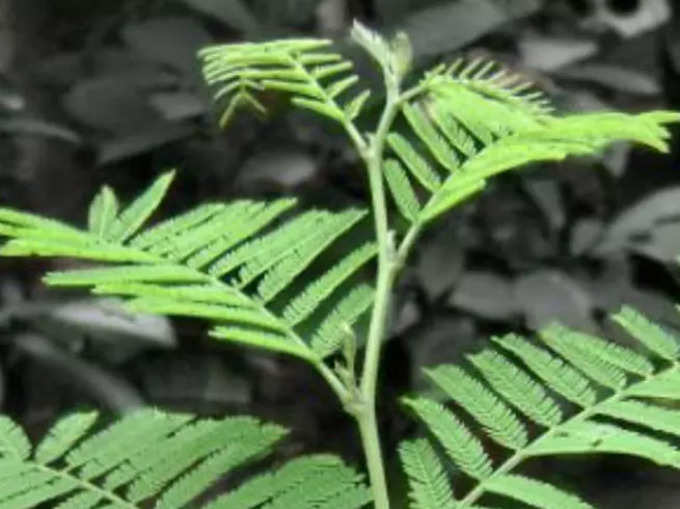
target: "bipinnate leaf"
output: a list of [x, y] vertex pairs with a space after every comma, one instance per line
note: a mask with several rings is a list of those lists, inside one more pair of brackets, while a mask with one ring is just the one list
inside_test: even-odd
[[[497, 174], [537, 162], [560, 161], [569, 156], [593, 155], [615, 141], [632, 141], [663, 152], [668, 150], [669, 132], [666, 125], [680, 121], [680, 113], [659, 111], [634, 115], [615, 112], [605, 112], [560, 116], [554, 114], [549, 100], [520, 74], [513, 73], [492, 61], [480, 58], [467, 61], [461, 58], [449, 66], [441, 65], [426, 73], [420, 84], [404, 93], [401, 111], [412, 137], [394, 131], [387, 138], [390, 150], [431, 194], [430, 200], [421, 213], [420, 222], [425, 222], [461, 203], [463, 190], [469, 195], [481, 189], [486, 181]], [[443, 183], [439, 186], [440, 172], [444, 174]]]
[[244, 43], [210, 46], [198, 53], [203, 63], [203, 73], [208, 84], [215, 87], [215, 100], [226, 103], [219, 123], [225, 126], [239, 107], [246, 106], [260, 113], [266, 113], [266, 108], [255, 96], [262, 91], [269, 90], [290, 94], [292, 104], [347, 126], [359, 115], [370, 92], [365, 90], [349, 96], [348, 92], [360, 81], [357, 75], [351, 73], [353, 64], [338, 54], [328, 51], [331, 41], [324, 39], [284, 39], [260, 43]]
[[[126, 416], [103, 428], [96, 423], [97, 413], [76, 413], [61, 419], [33, 451], [22, 430], [7, 417], [0, 416], [0, 444], [13, 444], [0, 447], [0, 505], [7, 508], [28, 509], [43, 505], [65, 509], [79, 509], [104, 506], [125, 509], [147, 507], [174, 508], [191, 506], [218, 480], [269, 454], [286, 433], [281, 427], [248, 417], [229, 417], [218, 420], [146, 409]], [[242, 504], [230, 505], [231, 494], [217, 498], [206, 507], [254, 507], [265, 501], [273, 507], [292, 507], [291, 500], [299, 496], [300, 508], [336, 507], [340, 509], [360, 509], [371, 499], [361, 476], [333, 455], [316, 455], [292, 460], [273, 474], [256, 475], [244, 481], [232, 493], [248, 493], [251, 486], [259, 486], [257, 503], [249, 506], [245, 496]], [[298, 472], [293, 479], [284, 480], [285, 472]], [[91, 431], [97, 425], [98, 431]]]
[[[288, 217], [296, 202], [288, 197], [270, 201], [237, 200], [227, 204], [213, 203], [202, 205], [144, 230], [143, 223], [159, 205], [173, 177], [173, 173], [165, 173], [114, 218], [115, 201], [113, 192], [105, 188], [96, 196], [90, 209], [90, 226], [88, 231], [77, 230], [59, 222], [8, 209], [0, 209], [0, 234], [10, 239], [0, 250], [4, 256], [65, 256], [107, 262], [108, 266], [47, 273], [44, 280], [48, 285], [92, 287], [96, 294], [124, 296], [129, 309], [142, 312], [204, 318], [213, 324], [212, 337], [298, 356], [316, 365], [341, 346], [344, 328], [352, 325], [372, 304], [372, 288], [363, 284], [337, 300], [333, 294], [377, 253], [373, 243], [350, 247], [326, 272], [310, 283], [284, 307], [275, 312], [267, 306], [297, 280], [331, 246], [365, 217], [366, 212], [358, 209], [335, 212], [312, 210]], [[332, 296], [331, 303], [309, 342], [303, 340], [296, 328]]]
[[[644, 349], [628, 347], [555, 324], [540, 331], [539, 335], [547, 348], [516, 334], [494, 337], [492, 346], [467, 357], [478, 373], [451, 364], [426, 369], [428, 376], [456, 406], [449, 408], [421, 397], [407, 400], [407, 404], [441, 444], [456, 468], [473, 480], [472, 488], [454, 501], [448, 481], [441, 473], [446, 470], [425, 440], [419, 439], [401, 447], [402, 462], [408, 478], [414, 507], [473, 507], [484, 494], [498, 495], [535, 507], [547, 508], [560, 507], [584, 509], [592, 506], [559, 486], [515, 472], [525, 460], [533, 457], [584, 454], [622, 454], [634, 456], [662, 466], [680, 469], [680, 451], [669, 437], [680, 437], [680, 413], [670, 402], [680, 399], [680, 368], [676, 361], [676, 340], [660, 327], [632, 308], [625, 308], [612, 318], [622, 325]], [[506, 449], [508, 453], [492, 464], [484, 444], [471, 430], [470, 421], [458, 416], [463, 410], [485, 435]], [[526, 419], [540, 426], [529, 427], [510, 407], [517, 408]], [[421, 465], [426, 462], [429, 466], [426, 473]]]

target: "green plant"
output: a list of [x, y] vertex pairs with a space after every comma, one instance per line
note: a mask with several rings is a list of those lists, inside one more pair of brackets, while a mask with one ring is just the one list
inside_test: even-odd
[[[292, 212], [294, 199], [207, 204], [142, 231], [170, 184], [174, 173], [165, 173], [127, 207], [120, 209], [115, 193], [105, 186], [92, 202], [86, 231], [13, 209], [0, 209], [0, 234], [10, 239], [0, 251], [3, 256], [63, 256], [112, 263], [117, 266], [48, 273], [44, 281], [51, 286], [92, 286], [95, 293], [123, 296], [132, 310], [209, 319], [213, 337], [297, 356], [315, 367], [356, 421], [361, 435], [370, 482], [370, 496], [354, 472], [327, 456], [302, 459], [244, 485], [243, 491], [262, 495], [247, 502], [219, 497], [207, 507], [355, 508], [364, 506], [371, 497], [377, 509], [390, 507], [375, 412], [376, 383], [393, 285], [422, 229], [435, 218], [482, 190], [491, 176], [529, 163], [594, 153], [613, 141], [629, 139], [666, 152], [667, 123], [680, 120], [680, 114], [661, 111], [634, 115], [612, 112], [561, 116], [553, 113], [548, 100], [517, 75], [499, 69], [495, 62], [461, 60], [430, 70], [411, 88], [401, 88], [410, 70], [410, 45], [401, 33], [389, 42], [356, 23], [351, 36], [378, 64], [385, 80], [385, 102], [376, 128], [363, 134], [355, 122], [370, 94], [365, 89], [346, 101], [339, 99], [358, 82], [349, 62], [328, 50], [329, 40], [303, 39], [206, 47], [201, 53], [207, 82], [216, 87], [216, 99], [225, 102], [223, 124], [244, 104], [265, 112], [256, 95], [264, 89], [291, 92], [292, 102], [342, 125], [364, 162], [370, 186], [375, 239], [359, 246], [343, 245], [346, 254], [302, 289], [298, 283], [318, 256], [367, 215], [363, 210]], [[676, 340], [628, 307], [613, 318], [633, 333], [649, 354], [554, 326], [539, 333], [552, 352], [514, 335], [494, 339], [498, 347], [469, 356], [477, 376], [455, 365], [427, 369], [428, 376], [495, 441], [510, 451], [507, 459], [494, 467], [480, 440], [452, 411], [432, 400], [417, 396], [405, 400], [460, 471], [476, 481], [472, 490], [454, 495], [433, 442], [425, 438], [405, 442], [400, 449], [414, 508], [477, 507], [480, 498], [490, 493], [513, 498], [537, 507], [590, 507], [586, 503], [552, 485], [511, 472], [525, 459], [543, 455], [612, 452], [641, 456], [665, 465], [680, 466], [677, 450], [653, 432], [679, 433], [680, 413], [663, 403], [680, 395]], [[256, 436], [233, 444], [233, 420], [187, 422], [188, 417], [146, 412], [124, 420], [77, 446], [94, 417], [80, 414], [59, 423], [31, 457], [24, 434], [7, 419], [0, 423], [0, 500], [6, 507], [22, 507], [69, 494], [85, 499], [68, 499], [58, 507], [93, 507], [105, 499], [108, 507], [132, 507], [141, 498], [134, 487], [152, 478], [146, 497], [154, 496], [168, 486], [157, 507], [181, 507], [221, 474], [266, 451], [281, 434], [280, 429], [248, 420], [236, 432]], [[357, 272], [377, 256], [375, 287], [361, 281]], [[352, 325], [370, 310], [370, 324], [365, 338], [357, 338]], [[396, 232], [385, 189], [408, 227]], [[192, 436], [201, 426], [225, 426], [230, 432]], [[169, 424], [152, 441], [145, 434], [156, 427], [153, 418]], [[538, 426], [531, 430], [518, 418], [517, 411]], [[642, 425], [651, 431], [629, 430], [624, 422]], [[144, 452], [152, 446], [157, 464]], [[117, 448], [121, 435], [130, 447]], [[169, 494], [186, 489], [183, 499]], [[277, 487], [260, 494], [262, 485]]]

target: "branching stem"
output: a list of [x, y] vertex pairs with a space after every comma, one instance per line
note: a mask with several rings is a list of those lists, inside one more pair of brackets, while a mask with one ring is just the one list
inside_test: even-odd
[[389, 503], [383, 458], [376, 418], [376, 389], [379, 366], [381, 345], [384, 339], [389, 315], [391, 293], [398, 268], [395, 246], [388, 227], [386, 200], [382, 174], [382, 165], [385, 140], [399, 109], [399, 81], [391, 72], [385, 72], [385, 80], [387, 93], [385, 106], [376, 131], [369, 139], [368, 148], [361, 153], [367, 168], [371, 194], [376, 236], [379, 248], [378, 257], [378, 271], [374, 305], [372, 311], [359, 390], [361, 404], [356, 407], [354, 414], [359, 427], [372, 489], [375, 509], [389, 509]]

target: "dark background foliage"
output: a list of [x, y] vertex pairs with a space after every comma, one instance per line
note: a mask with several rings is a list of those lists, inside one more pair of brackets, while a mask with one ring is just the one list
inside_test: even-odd
[[[84, 224], [88, 201], [104, 182], [130, 198], [164, 168], [178, 167], [178, 179], [158, 218], [206, 200], [244, 196], [301, 195], [304, 202], [333, 207], [367, 202], [364, 178], [357, 156], [336, 127], [290, 107], [285, 97], [267, 94], [268, 119], [240, 113], [226, 130], [219, 130], [209, 92], [201, 82], [195, 50], [210, 43], [305, 35], [335, 37], [340, 50], [357, 57], [359, 72], [378, 86], [376, 74], [345, 38], [353, 17], [388, 32], [404, 28], [413, 40], [417, 70], [461, 54], [489, 56], [535, 80], [563, 111], [680, 109], [680, 15], [671, 0], [127, 0], [117, 2], [3, 0], [0, 13], [0, 203]], [[380, 411], [388, 460], [395, 470], [394, 444], [417, 429], [398, 408], [397, 395], [425, 387], [418, 367], [458, 359], [493, 334], [512, 329], [527, 332], [555, 319], [584, 330], [617, 336], [605, 314], [627, 301], [671, 328], [680, 330], [680, 316], [672, 305], [680, 279], [674, 259], [680, 252], [680, 133], [675, 132], [675, 147], [670, 158], [621, 144], [594, 158], [531, 168], [496, 180], [481, 198], [441, 220], [424, 238], [398, 288], [381, 379]], [[362, 461], [352, 424], [317, 375], [299, 362], [209, 341], [200, 322], [130, 315], [112, 301], [45, 289], [39, 281], [42, 271], [74, 264], [68, 261], [0, 261], [0, 411], [10, 414], [39, 436], [58, 415], [77, 408], [96, 407], [113, 414], [147, 404], [208, 414], [250, 413], [293, 427], [284, 455], [306, 450], [335, 450], [354, 462]], [[669, 472], [620, 457], [529, 465], [606, 507], [677, 507], [680, 503], [680, 479]]]

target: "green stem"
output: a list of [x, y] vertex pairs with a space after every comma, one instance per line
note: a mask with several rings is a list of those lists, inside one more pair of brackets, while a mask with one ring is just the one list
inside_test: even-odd
[[391, 292], [397, 271], [395, 247], [388, 228], [386, 200], [382, 174], [382, 162], [386, 137], [398, 111], [399, 83], [390, 73], [385, 73], [387, 94], [386, 104], [376, 131], [369, 139], [369, 145], [362, 155], [367, 166], [374, 217], [376, 238], [379, 246], [378, 259], [378, 271], [375, 297], [369, 329], [359, 391], [360, 403], [353, 412], [360, 430], [374, 501], [374, 509], [389, 509], [389, 501], [384, 466], [375, 414], [376, 390], [381, 348], [384, 337], [389, 314]]
[[366, 405], [360, 410], [355, 415], [358, 425], [370, 480], [374, 506], [375, 509], [389, 509], [389, 500], [378, 429], [377, 425], [374, 405]]

